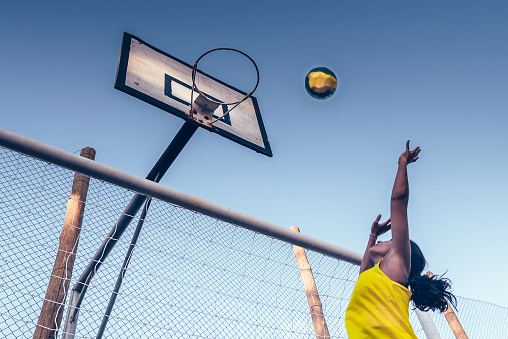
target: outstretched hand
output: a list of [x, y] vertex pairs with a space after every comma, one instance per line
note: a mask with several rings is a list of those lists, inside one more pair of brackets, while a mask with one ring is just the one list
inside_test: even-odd
[[400, 165], [402, 160], [402, 163], [407, 165], [408, 164], [414, 162], [419, 159], [418, 155], [421, 151], [420, 147], [416, 147], [415, 149], [411, 150], [409, 149], [409, 145], [410, 141], [408, 140], [406, 143], [406, 150], [400, 155], [399, 159], [399, 163]]
[[385, 222], [380, 224], [379, 222], [381, 218], [381, 214], [379, 214], [376, 219], [373, 223], [371, 229], [371, 234], [378, 236], [383, 234], [387, 232], [391, 229], [391, 218], [390, 218], [386, 221]]

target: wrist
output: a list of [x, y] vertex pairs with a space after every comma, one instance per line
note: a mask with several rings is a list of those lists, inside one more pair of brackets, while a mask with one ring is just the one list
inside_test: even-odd
[[377, 238], [378, 237], [377, 234], [373, 233], [370, 233], [369, 237], [372, 237]]

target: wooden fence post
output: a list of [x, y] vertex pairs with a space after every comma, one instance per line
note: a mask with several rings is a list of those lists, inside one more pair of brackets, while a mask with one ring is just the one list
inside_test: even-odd
[[[318, 339], [330, 338], [330, 336], [324, 316], [320, 299], [309, 262], [308, 262], [304, 248], [294, 245], [293, 246], [295, 255], [306, 294], [315, 331], [316, 337]], [[293, 225], [290, 229], [297, 232], [300, 232], [299, 228]]]
[[[74, 177], [71, 194], [68, 201], [66, 215], [63, 227], [61, 233], [59, 247], [43, 304], [33, 338], [40, 339], [55, 338], [62, 319], [63, 310], [64, 308], [63, 304], [65, 300], [71, 277], [81, 229], [89, 183], [89, 177], [76, 173]], [[82, 149], [80, 155], [94, 161], [96, 152], [93, 148], [87, 147]]]
[[[443, 313], [450, 326], [452, 330], [452, 331], [457, 339], [468, 339], [468, 338], [456, 315], [453, 310], [450, 304], [448, 302], [448, 306], [447, 308]], [[430, 277], [434, 276], [433, 275], [433, 273], [429, 271], [429, 272], [425, 273]]]

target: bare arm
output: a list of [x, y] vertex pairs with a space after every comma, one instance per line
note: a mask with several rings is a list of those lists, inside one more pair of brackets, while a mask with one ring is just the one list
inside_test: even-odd
[[391, 226], [389, 218], [385, 223], [378, 224], [381, 217], [381, 214], [379, 214], [376, 219], [373, 223], [371, 227], [371, 231], [366, 249], [364, 254], [362, 260], [360, 267], [360, 274], [366, 270], [371, 268], [375, 265], [369, 255], [369, 251], [370, 247], [374, 246], [376, 242], [378, 236], [383, 234], [390, 230]]
[[392, 244], [391, 249], [383, 263], [381, 268], [390, 279], [406, 285], [411, 266], [411, 254], [409, 236], [407, 210], [409, 195], [407, 168], [408, 164], [416, 161], [420, 152], [420, 148], [418, 147], [411, 151], [409, 148], [409, 140], [406, 144], [406, 149], [399, 158], [398, 168], [392, 192], [390, 209], [391, 211], [392, 233]]

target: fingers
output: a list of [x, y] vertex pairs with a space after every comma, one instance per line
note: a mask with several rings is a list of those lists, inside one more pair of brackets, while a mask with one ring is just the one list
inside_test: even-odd
[[377, 224], [381, 218], [381, 214], [378, 214], [378, 215], [375, 220], [374, 223], [375, 224]]
[[389, 219], [385, 221], [385, 222], [380, 225], [385, 226], [389, 224], [390, 224], [391, 220], [391, 218], [389, 218]]
[[409, 147], [410, 141], [411, 140], [407, 140], [406, 145], [406, 151], [410, 153], [415, 153], [416, 156], [421, 150], [421, 149], [418, 145], [415, 149], [414, 148], [411, 152]]
[[385, 228], [387, 227], [388, 229], [391, 228], [391, 223], [388, 221], [382, 224], [380, 224], [380, 227]]
[[412, 151], [411, 152], [410, 156], [409, 158], [410, 162], [414, 162], [420, 158], [418, 156], [421, 150], [420, 147], [418, 147], [416, 148]]
[[377, 234], [378, 236], [384, 234], [389, 231], [391, 230], [391, 224], [384, 224], [377, 230]]
[[386, 233], [391, 230], [391, 227], [390, 226], [386, 226], [384, 227], [378, 231], [378, 236]]
[[406, 144], [406, 151], [408, 163], [410, 163], [414, 162], [420, 158], [418, 156], [421, 151], [421, 149], [419, 146], [414, 149], [410, 151], [409, 148], [409, 141], [410, 143], [409, 139]]

